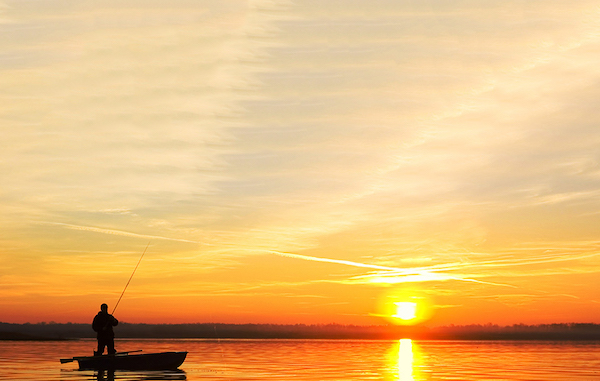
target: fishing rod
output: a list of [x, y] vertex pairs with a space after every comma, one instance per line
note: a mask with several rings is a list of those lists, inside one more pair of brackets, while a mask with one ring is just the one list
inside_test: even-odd
[[141, 261], [149, 246], [150, 242], [151, 241], [149, 241], [141, 256], [130, 277], [114, 308], [111, 314], [114, 314], [119, 304], [119, 303], [123, 296], [127, 288], [137, 269]]

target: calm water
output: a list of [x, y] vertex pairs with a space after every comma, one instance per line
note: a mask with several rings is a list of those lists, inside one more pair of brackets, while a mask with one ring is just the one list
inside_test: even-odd
[[188, 350], [189, 355], [179, 371], [163, 372], [117, 372], [113, 375], [99, 374], [93, 371], [78, 371], [76, 362], [61, 364], [58, 359], [91, 354], [95, 343], [94, 339], [68, 342], [0, 342], [0, 379], [5, 380], [165, 380], [297, 380], [399, 380], [403, 381], [442, 380], [600, 380], [600, 342], [589, 342], [429, 341], [359, 341], [276, 340], [117, 340], [117, 349], [123, 351], [141, 349], [148, 352]]

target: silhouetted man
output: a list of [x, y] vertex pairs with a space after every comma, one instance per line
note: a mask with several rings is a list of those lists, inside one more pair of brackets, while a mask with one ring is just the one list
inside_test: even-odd
[[105, 347], [107, 347], [108, 354], [115, 354], [116, 352], [114, 345], [114, 332], [112, 327], [118, 325], [118, 320], [108, 313], [108, 308], [107, 304], [101, 304], [101, 310], [95, 317], [92, 324], [93, 331], [97, 332], [98, 350], [94, 354], [95, 356], [102, 355]]

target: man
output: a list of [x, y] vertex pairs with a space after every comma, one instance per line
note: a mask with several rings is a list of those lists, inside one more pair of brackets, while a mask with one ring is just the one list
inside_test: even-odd
[[101, 304], [101, 311], [97, 314], [93, 320], [92, 327], [95, 332], [97, 332], [98, 350], [94, 352], [95, 357], [103, 354], [104, 348], [106, 345], [108, 354], [115, 354], [116, 352], [114, 345], [114, 333], [112, 327], [118, 325], [118, 320], [108, 313], [108, 308], [107, 304]]

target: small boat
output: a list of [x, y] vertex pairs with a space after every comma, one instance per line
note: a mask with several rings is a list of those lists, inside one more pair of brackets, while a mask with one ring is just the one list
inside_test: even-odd
[[61, 359], [61, 363], [69, 362], [74, 360], [78, 361], [80, 370], [175, 370], [183, 363], [187, 355], [187, 352], [169, 352], [138, 354], [129, 354], [133, 352], [123, 352], [112, 355], [74, 357], [71, 359]]

